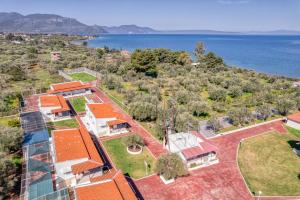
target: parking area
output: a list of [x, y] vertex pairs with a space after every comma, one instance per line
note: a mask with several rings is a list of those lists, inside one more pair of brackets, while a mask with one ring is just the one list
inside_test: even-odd
[[[283, 126], [281, 121], [277, 121], [240, 131], [209, 140], [219, 148], [218, 155], [220, 161], [219, 164], [192, 171], [189, 176], [185, 177], [179, 178], [173, 183], [165, 186], [157, 175], [141, 179], [135, 182], [138, 188], [145, 199], [170, 199], [179, 200], [186, 199], [191, 200], [195, 199], [212, 200], [223, 199], [221, 200], [232, 199], [237, 199], [242, 200], [255, 199], [250, 193], [240, 173], [236, 160], [238, 146], [241, 140], [253, 136], [270, 131], [275, 130], [281, 134], [285, 134], [285, 129]], [[284, 199], [280, 198], [270, 197], [265, 199]], [[294, 200], [298, 198], [290, 198]]]

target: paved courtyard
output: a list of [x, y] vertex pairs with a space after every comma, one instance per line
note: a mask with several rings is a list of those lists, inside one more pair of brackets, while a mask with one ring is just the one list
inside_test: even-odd
[[[248, 190], [239, 171], [236, 160], [238, 145], [242, 139], [264, 133], [275, 129], [280, 134], [285, 134], [285, 129], [283, 126], [281, 121], [277, 121], [271, 123], [226, 135], [209, 140], [219, 148], [218, 155], [220, 161], [219, 164], [214, 165], [204, 168], [192, 171], [189, 176], [177, 179], [176, 182], [169, 185], [164, 185], [158, 176], [153, 176], [135, 181], [138, 188], [145, 199], [153, 200], [155, 199], [170, 200], [168, 199], [177, 200], [181, 200], [185, 199], [192, 200], [215, 200], [220, 199], [224, 200], [229, 199], [243, 200], [254, 199]], [[279, 198], [272, 197], [263, 199], [289, 199], [287, 198]], [[289, 198], [292, 199], [300, 199], [298, 198]]]

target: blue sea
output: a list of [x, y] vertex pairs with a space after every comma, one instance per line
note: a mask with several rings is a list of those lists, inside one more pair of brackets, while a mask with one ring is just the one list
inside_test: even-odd
[[107, 46], [111, 48], [124, 49], [131, 51], [138, 48], [166, 48], [174, 50], [180, 50], [187, 51], [192, 55], [197, 42], [202, 42], [205, 44], [206, 50], [214, 52], [223, 58], [228, 65], [236, 66], [270, 74], [287, 76], [290, 77], [300, 77], [300, 36], [280, 36], [236, 35], [207, 35], [159, 34], [149, 34], [133, 35], [106, 35], [93, 39], [88, 42], [88, 45], [92, 47], [100, 47]]

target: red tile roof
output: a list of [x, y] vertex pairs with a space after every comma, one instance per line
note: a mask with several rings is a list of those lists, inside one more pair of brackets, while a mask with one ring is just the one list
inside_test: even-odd
[[121, 117], [120, 113], [116, 112], [110, 104], [106, 103], [96, 103], [92, 104], [88, 104], [88, 106], [92, 113], [96, 118], [117, 118], [121, 119]]
[[107, 122], [107, 125], [111, 127], [115, 125], [126, 123], [128, 123], [124, 120], [116, 119], [117, 120], [112, 120]]
[[70, 109], [66, 101], [62, 95], [44, 95], [46, 96], [41, 96], [40, 99], [41, 107], [60, 107], [52, 110], [51, 111], [52, 113], [56, 113], [60, 112], [69, 111]]
[[56, 84], [52, 84], [47, 92], [47, 93], [51, 94], [55, 94], [55, 93], [71, 91], [76, 90], [83, 89], [87, 89], [92, 87], [92, 85], [88, 83], [83, 83], [80, 81], [75, 81], [71, 82], [68, 82]]
[[182, 150], [182, 152], [183, 156], [187, 159], [192, 159], [197, 157], [197, 156], [205, 154], [211, 152], [216, 152], [217, 150], [217, 148], [213, 145], [209, 143], [207, 141], [205, 142], [201, 142], [200, 145], [201, 146], [197, 146], [190, 148]]
[[61, 162], [69, 160], [74, 160], [83, 158], [87, 158], [89, 160], [72, 166], [72, 170], [74, 174], [80, 173], [87, 170], [92, 169], [103, 166], [103, 161], [100, 156], [92, 140], [90, 135], [84, 127], [80, 127], [79, 129], [71, 129], [57, 130], [53, 131], [53, 141], [55, 150], [56, 158], [56, 162]]
[[298, 112], [293, 114], [292, 114], [287, 117], [288, 119], [298, 123], [300, 123], [300, 112]]
[[101, 182], [88, 185], [75, 188], [75, 190], [76, 196], [78, 200], [110, 200], [135, 200], [137, 199], [131, 187], [125, 178], [123, 174], [119, 170], [116, 174], [112, 179], [108, 179]]

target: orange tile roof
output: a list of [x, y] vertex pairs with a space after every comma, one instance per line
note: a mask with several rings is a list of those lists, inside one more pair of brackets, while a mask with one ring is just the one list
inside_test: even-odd
[[298, 123], [300, 123], [300, 112], [299, 112], [292, 114], [287, 117], [288, 119], [294, 121]]
[[115, 119], [117, 120], [112, 120], [107, 122], [107, 125], [111, 127], [115, 125], [126, 123], [126, 121], [125, 120]]
[[71, 129], [57, 130], [53, 131], [53, 138], [55, 150], [56, 158], [57, 162], [61, 162], [69, 160], [73, 160], [82, 158], [86, 158], [89, 160], [72, 166], [72, 170], [74, 174], [83, 172], [87, 170], [92, 169], [103, 166], [103, 161], [98, 152], [92, 140], [90, 135], [84, 127], [80, 127], [79, 129]]
[[88, 106], [91, 111], [96, 118], [121, 118], [121, 117], [120, 113], [116, 112], [110, 104], [104, 103], [96, 103], [94, 104], [88, 104]]
[[105, 181], [75, 188], [75, 190], [76, 196], [78, 200], [87, 200], [85, 199], [94, 200], [103, 200], [101, 199], [110, 200], [135, 200], [137, 199], [131, 187], [120, 170], [112, 179], [105, 180]]
[[44, 95], [46, 96], [41, 96], [40, 99], [41, 107], [59, 107], [59, 108], [51, 110], [52, 113], [56, 113], [65, 111], [69, 111], [70, 109], [66, 101], [62, 95]]
[[50, 88], [47, 92], [47, 93], [51, 94], [55, 94], [55, 93], [71, 91], [81, 89], [87, 89], [92, 87], [92, 85], [88, 83], [83, 83], [80, 81], [75, 81], [71, 82], [68, 82], [56, 84], [52, 84]]

